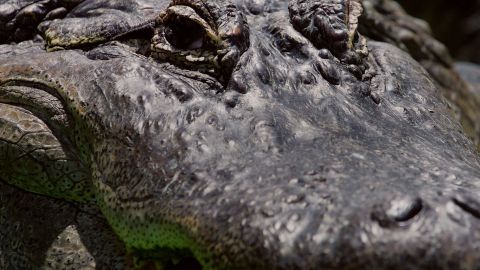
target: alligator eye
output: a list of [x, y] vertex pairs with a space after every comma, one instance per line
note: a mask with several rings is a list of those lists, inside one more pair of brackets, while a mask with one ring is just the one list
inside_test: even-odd
[[221, 39], [211, 25], [205, 20], [191, 7], [179, 5], [175, 5], [170, 7], [162, 14], [158, 18], [154, 36], [152, 40], [151, 49], [152, 56], [160, 61], [167, 61], [180, 67], [199, 71], [219, 78], [220, 70], [218, 61], [219, 57], [218, 52], [224, 49], [221, 44]]
[[164, 29], [165, 38], [171, 45], [178, 49], [185, 50], [193, 50], [202, 48], [204, 44], [204, 40], [206, 37], [206, 33], [202, 26], [190, 20], [181, 19], [180, 17], [175, 17], [167, 22]]

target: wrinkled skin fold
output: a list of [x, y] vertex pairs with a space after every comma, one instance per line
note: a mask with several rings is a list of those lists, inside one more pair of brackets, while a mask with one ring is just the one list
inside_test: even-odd
[[[324, 0], [260, 1], [135, 0], [111, 1], [0, 1], [0, 32], [11, 44], [0, 45], [0, 177], [5, 194], [24, 194], [0, 197], [0, 240], [23, 243], [0, 246], [4, 269], [35, 268], [57, 269], [63, 263], [84, 269], [101, 269], [104, 264], [119, 269], [181, 269], [188, 260], [196, 268], [211, 269], [471, 269], [480, 268], [480, 159], [473, 139], [478, 139], [478, 67], [452, 64], [445, 47], [433, 39], [419, 21], [404, 22], [407, 15], [391, 1]], [[76, 214], [59, 220], [55, 232], [74, 241], [53, 240], [53, 234], [40, 238], [55, 247], [42, 256], [31, 256], [26, 243], [35, 239], [36, 229], [25, 230], [20, 224], [28, 218], [10, 215], [7, 207], [31, 200], [41, 200], [40, 208], [50, 204], [48, 216], [64, 217], [67, 212]], [[91, 237], [112, 242], [100, 253]], [[22, 230], [18, 239], [4, 236]], [[35, 211], [30, 201], [24, 211]], [[72, 251], [81, 255], [68, 258]]]

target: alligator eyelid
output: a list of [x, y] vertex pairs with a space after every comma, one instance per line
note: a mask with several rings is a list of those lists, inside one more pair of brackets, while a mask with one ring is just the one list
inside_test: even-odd
[[[213, 17], [205, 3], [202, 1], [195, 1], [195, 4], [192, 4], [191, 1], [185, 0], [173, 0], [169, 7], [176, 6], [186, 6], [194, 10], [197, 15], [202, 18], [209, 23], [210, 26], [216, 31], [218, 30], [214, 22], [214, 21]], [[203, 6], [196, 5], [200, 2]]]

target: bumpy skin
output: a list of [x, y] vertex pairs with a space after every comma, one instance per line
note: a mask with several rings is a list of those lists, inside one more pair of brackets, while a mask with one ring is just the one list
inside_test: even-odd
[[[39, 30], [46, 40], [4, 45], [0, 48], [0, 172], [3, 182], [52, 198], [35, 198], [56, 209], [72, 209], [79, 204], [96, 205], [126, 247], [137, 267], [154, 268], [171, 267], [183, 258], [194, 257], [206, 269], [477, 269], [480, 265], [480, 160], [473, 143], [465, 135], [452, 110], [442, 96], [442, 82], [435, 80], [436, 68], [427, 71], [392, 39], [388, 43], [373, 41], [386, 28], [375, 20], [387, 1], [322, 0], [312, 1], [138, 1], [122, 1], [125, 18], [137, 18], [138, 10], [129, 7], [154, 4], [160, 11], [154, 26], [148, 15], [143, 22], [128, 24], [113, 35], [103, 29], [115, 29], [117, 9], [110, 1], [85, 1], [70, 12], [67, 19], [43, 23]], [[91, 258], [91, 247], [77, 243], [78, 238], [95, 235], [100, 239], [115, 239], [99, 218], [98, 229], [74, 230], [85, 223], [68, 219], [57, 226], [65, 228], [59, 238], [72, 234], [77, 244], [73, 248], [67, 241], [58, 241], [60, 251], [76, 249], [83, 258]], [[182, 31], [198, 30], [199, 21], [207, 34], [169, 52], [179, 57], [158, 57], [159, 48], [177, 44], [175, 23], [183, 25]], [[440, 62], [448, 63], [447, 55], [425, 31], [418, 38]], [[23, 260], [7, 260], [7, 270], [42, 261], [23, 249], [16, 248]], [[218, 54], [209, 71], [202, 60], [195, 59], [203, 49]], [[121, 247], [105, 248], [101, 258], [122, 258]], [[92, 25], [92, 32], [80, 33], [83, 43], [70, 42], [79, 38], [78, 26], [70, 22]], [[58, 32], [58, 37], [68, 42], [59, 47], [49, 35], [53, 29], [72, 29]], [[460, 85], [465, 85], [453, 68], [441, 66]], [[71, 258], [72, 268], [89, 269], [82, 260]], [[118, 268], [129, 268], [128, 261], [119, 259]], [[2, 220], [2, 231], [11, 232], [11, 228]], [[474, 85], [466, 71], [460, 71]], [[97, 9], [102, 3], [110, 8]], [[13, 190], [5, 184], [1, 190]], [[53, 256], [47, 252], [45, 262]], [[393, 19], [388, 25], [399, 25]], [[432, 60], [432, 67], [441, 65]], [[18, 239], [4, 238], [12, 243]], [[161, 49], [163, 56], [170, 51]]]
[[423, 21], [414, 18], [407, 15], [403, 9], [395, 2], [382, 0], [371, 0], [364, 3], [365, 11], [361, 18], [360, 31], [365, 34], [376, 40], [389, 42], [406, 51], [426, 69], [436, 81], [444, 96], [451, 102], [450, 105], [455, 111], [466, 133], [476, 144], [478, 149], [480, 149], [480, 100], [477, 96], [473, 96], [469, 93], [468, 88], [463, 81], [459, 78], [459, 74], [454, 70], [454, 66], [452, 61], [445, 46], [431, 37], [431, 32], [429, 26]]
[[84, 0], [40, 0], [4, 0], [0, 2], [0, 39], [2, 42], [19, 42], [33, 38], [37, 32], [37, 25], [44, 20], [50, 20], [62, 18], [74, 7]]

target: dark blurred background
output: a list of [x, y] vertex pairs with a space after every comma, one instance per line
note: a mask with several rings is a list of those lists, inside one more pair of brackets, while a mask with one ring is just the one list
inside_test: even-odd
[[453, 57], [459, 60], [480, 63], [480, 0], [397, 0], [409, 14], [426, 20], [430, 25], [435, 37], [443, 43], [447, 45]]

